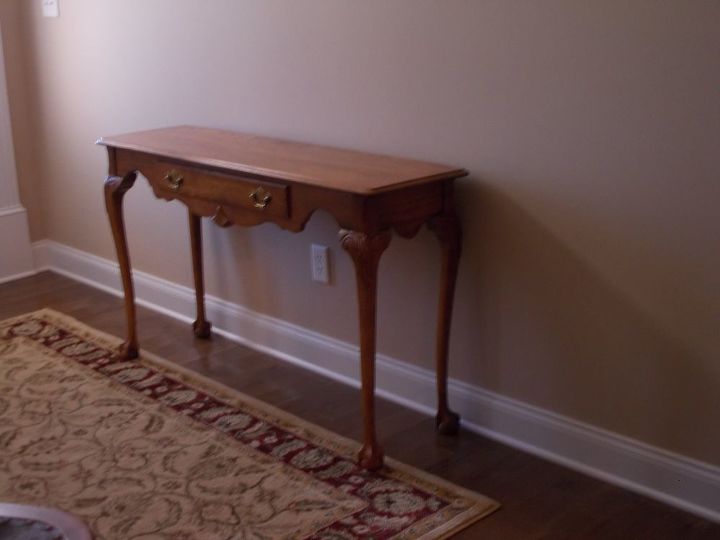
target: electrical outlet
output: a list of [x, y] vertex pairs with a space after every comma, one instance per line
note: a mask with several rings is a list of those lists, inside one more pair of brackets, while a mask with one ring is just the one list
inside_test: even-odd
[[312, 280], [316, 282], [327, 284], [329, 283], [329, 261], [328, 254], [330, 249], [326, 246], [311, 244], [311, 264]]
[[59, 0], [42, 0], [42, 12], [44, 17], [59, 17]]

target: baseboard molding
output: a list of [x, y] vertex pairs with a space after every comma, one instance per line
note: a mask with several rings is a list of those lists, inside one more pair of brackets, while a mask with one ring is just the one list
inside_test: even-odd
[[26, 209], [20, 205], [0, 208], [0, 283], [11, 281], [34, 273], [33, 252], [30, 240], [27, 215]]
[[[720, 522], [720, 467], [697, 461], [483, 389], [457, 380], [450, 380], [449, 389], [451, 404], [463, 417], [463, 427], [519, 449], [710, 519]], [[350, 385], [358, 386], [358, 347], [208, 295], [206, 302], [208, 315], [218, 334]], [[48, 269], [118, 296], [122, 295], [117, 263], [52, 241], [43, 241], [33, 245], [39, 269]], [[380, 354], [377, 359], [377, 394], [423, 413], [434, 414], [434, 373]], [[194, 318], [194, 290], [135, 270], [134, 279], [138, 304], [187, 322]]]
[[16, 274], [11, 275], [2, 277], [0, 277], [0, 285], [6, 283], [21, 279], [32, 276], [39, 272], [36, 270], [30, 270], [32, 271], [23, 272]]

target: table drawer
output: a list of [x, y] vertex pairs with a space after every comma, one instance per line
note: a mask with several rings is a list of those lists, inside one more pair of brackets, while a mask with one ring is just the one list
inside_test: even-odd
[[157, 161], [146, 164], [139, 170], [150, 182], [156, 191], [173, 198], [207, 201], [237, 209], [245, 209], [275, 217], [285, 217], [289, 216], [288, 201], [288, 186], [280, 184], [238, 175], [233, 175], [188, 168], [176, 164]]

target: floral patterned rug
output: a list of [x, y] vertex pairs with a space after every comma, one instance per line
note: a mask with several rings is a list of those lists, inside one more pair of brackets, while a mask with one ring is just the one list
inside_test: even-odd
[[364, 539], [444, 539], [497, 509], [496, 502], [388, 458], [382, 471], [371, 473], [356, 467], [354, 457], [358, 444], [149, 354], [130, 362], [119, 360], [113, 351], [121, 341], [48, 309], [0, 322], [0, 502], [54, 506], [84, 520], [98, 539], [148, 539], [187, 540], [242, 539], [265, 540], [298, 539], [335, 540]]

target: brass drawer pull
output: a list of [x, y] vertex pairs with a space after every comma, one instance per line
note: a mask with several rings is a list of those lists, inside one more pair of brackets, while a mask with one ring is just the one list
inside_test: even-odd
[[268, 206], [272, 199], [272, 195], [261, 187], [258, 187], [250, 193], [249, 197], [253, 203], [254, 207], [260, 209], [264, 209]]
[[169, 189], [173, 191], [179, 191], [183, 183], [183, 178], [181, 174], [174, 170], [170, 170], [172, 171], [168, 171], [164, 177], [164, 181], [168, 184]]

